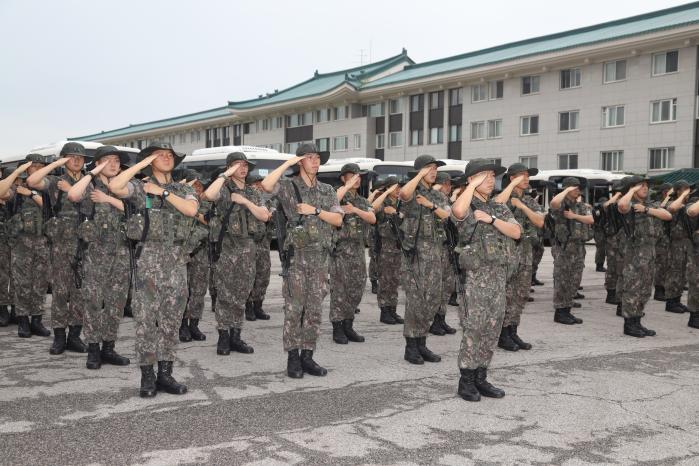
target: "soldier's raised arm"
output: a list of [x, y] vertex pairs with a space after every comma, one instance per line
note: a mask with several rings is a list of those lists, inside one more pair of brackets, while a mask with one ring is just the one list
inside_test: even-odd
[[682, 192], [674, 201], [667, 206], [667, 210], [671, 213], [675, 213], [679, 211], [684, 205], [686, 199], [690, 193], [690, 189], [686, 187]]
[[286, 161], [281, 165], [269, 174], [262, 180], [261, 185], [265, 192], [269, 193], [273, 192], [280, 178], [282, 177], [286, 170], [295, 165], [301, 160], [305, 158], [305, 154], [304, 156], [296, 156]]
[[569, 186], [552, 198], [550, 204], [551, 209], [556, 210], [560, 208], [569, 192], [577, 188], [577, 186]]
[[470, 211], [470, 207], [473, 196], [476, 189], [487, 177], [487, 173], [481, 172], [474, 176], [468, 178], [468, 184], [456, 200], [452, 206], [452, 213], [457, 220], [462, 220], [466, 218]]
[[699, 200], [697, 201], [687, 207], [687, 215], [691, 217], [694, 217], [699, 216]]
[[46, 190], [48, 187], [48, 181], [46, 177], [54, 170], [59, 167], [63, 166], [71, 159], [68, 157], [63, 157], [46, 166], [41, 168], [32, 174], [27, 178], [27, 184], [32, 188], [42, 191]]
[[415, 191], [417, 187], [421, 181], [427, 174], [432, 168], [430, 164], [420, 169], [420, 170], [415, 177], [414, 177], [407, 183], [401, 188], [399, 196], [402, 201], [408, 201], [412, 198]]
[[29, 161], [19, 166], [11, 173], [5, 178], [0, 181], [0, 198], [4, 198], [10, 190], [14, 183], [17, 178], [31, 166], [33, 162]]

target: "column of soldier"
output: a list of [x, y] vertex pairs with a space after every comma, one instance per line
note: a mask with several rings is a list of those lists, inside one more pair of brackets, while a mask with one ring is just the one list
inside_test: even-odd
[[[256, 164], [239, 151], [227, 155], [225, 170], [208, 181], [192, 170], [174, 170], [184, 157], [162, 142], [141, 150], [138, 162], [128, 168], [128, 156], [110, 145], [101, 147], [89, 158], [81, 144], [67, 143], [55, 162], [34, 153], [0, 182], [3, 219], [0, 325], [18, 324], [18, 337], [51, 336], [42, 321], [44, 295], [51, 286], [52, 356], [68, 350], [87, 354], [86, 368], [99, 369], [102, 364], [127, 365], [131, 362], [116, 352], [117, 331], [125, 309], [131, 309], [136, 325], [136, 356], [141, 372], [140, 397], [153, 397], [159, 391], [182, 395], [188, 388], [172, 376], [177, 341], [206, 340], [199, 327], [208, 287], [218, 329], [217, 355], [254, 352], [240, 336], [244, 320], [270, 319], [261, 307], [269, 281], [271, 231], [275, 227], [282, 267], [284, 308], [283, 340], [289, 378], [328, 374], [313, 358], [321, 322], [321, 304], [329, 292], [333, 342], [341, 344], [366, 340], [352, 327], [366, 283], [365, 245], [369, 235], [371, 283], [380, 307], [380, 322], [403, 325], [406, 361], [418, 365], [442, 360], [427, 347], [427, 336], [456, 333], [444, 320], [448, 304], [457, 305], [463, 333], [458, 360], [458, 394], [470, 402], [506, 394], [488, 381], [487, 370], [496, 346], [511, 351], [532, 349], [517, 333], [532, 286], [542, 284], [536, 276], [545, 234], [550, 237], [554, 262], [554, 322], [570, 325], [583, 323], [570, 310], [579, 305], [586, 242], [594, 236], [598, 242], [597, 271], [606, 271], [607, 303], [617, 304], [617, 315], [624, 317], [623, 334], [639, 337], [656, 335], [640, 323], [653, 286], [669, 312], [691, 312], [688, 326], [699, 329], [699, 204], [687, 182], [660, 186], [659, 200], [650, 200], [648, 179], [630, 175], [614, 186], [613, 196], [592, 207], [582, 201], [579, 179], [565, 178], [546, 215], [530, 189], [528, 179], [538, 171], [515, 163], [504, 173], [508, 184], [500, 193], [494, 193], [496, 177], [506, 170], [482, 158], [470, 161], [463, 176], [454, 179], [436, 170], [443, 163], [428, 155], [418, 156], [407, 181], [390, 176], [378, 184], [367, 200], [357, 192], [364, 172], [353, 162], [342, 166], [338, 190], [317, 180], [318, 168], [328, 160], [311, 144], [303, 144], [292, 158], [264, 178], [250, 173]], [[404, 319], [397, 312], [399, 285], [406, 295]], [[689, 285], [688, 306], [679, 302], [687, 280]], [[63, 175], [53, 175], [62, 166]]]

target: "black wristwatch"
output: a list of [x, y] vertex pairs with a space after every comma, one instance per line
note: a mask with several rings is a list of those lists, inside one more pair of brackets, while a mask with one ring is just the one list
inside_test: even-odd
[[490, 223], [491, 225], [494, 224], [494, 223], [497, 219], [496, 216], [492, 215], [491, 214], [492, 221]]
[[648, 214], [650, 209], [647, 205], [644, 210], [644, 213], [647, 214]]
[[321, 214], [321, 209], [320, 209], [316, 207], [314, 213], [315, 216], [319, 216], [320, 212]]
[[36, 196], [40, 196], [39, 192], [35, 190], [31, 190], [31, 194], [30, 197]]
[[431, 212], [435, 212], [438, 208], [439, 207], [435, 205], [437, 204], [433, 204], [433, 206], [430, 210]]
[[171, 193], [167, 190], [164, 190], [161, 195], [162, 199], [165, 200], [170, 194]]

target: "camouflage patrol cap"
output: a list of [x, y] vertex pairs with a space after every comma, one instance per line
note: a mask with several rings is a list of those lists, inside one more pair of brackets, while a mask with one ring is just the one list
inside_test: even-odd
[[489, 171], [493, 171], [496, 176], [503, 174], [506, 170], [506, 168], [496, 164], [491, 160], [486, 159], [482, 158], [476, 158], [469, 161], [464, 173], [467, 178], [475, 175], [482, 172]]
[[460, 175], [452, 179], [452, 185], [455, 189], [456, 188], [464, 186], [468, 183], [467, 177], [464, 175]]
[[87, 157], [85, 149], [83, 145], [79, 143], [75, 142], [69, 142], [64, 144], [60, 152], [60, 157], [71, 156], [78, 156]]
[[[152, 142], [150, 145], [143, 149], [139, 153], [139, 158], [142, 160], [149, 156], [154, 152], [158, 150], [167, 150], [171, 152], [174, 158], [174, 167], [177, 167], [183, 160], [185, 158], [185, 154], [176, 152], [171, 144], [164, 142]], [[143, 170], [146, 174], [150, 171], [148, 166]]]
[[361, 170], [358, 164], [354, 163], [347, 163], [342, 166], [342, 167], [340, 171], [340, 177], [347, 173], [357, 174], [362, 175], [363, 175], [369, 172], [366, 170]]
[[435, 183], [438, 184], [443, 184], [450, 183], [451, 185], [451, 176], [446, 172], [438, 172], [437, 174]]
[[414, 169], [418, 171], [430, 164], [436, 164], [437, 167], [445, 165], [445, 162], [440, 161], [436, 159], [431, 155], [424, 154], [426, 155], [421, 155], [416, 158], [413, 165]]
[[249, 169], [252, 170], [256, 165], [256, 163], [248, 159], [244, 152], [232, 152], [227, 155], [226, 160], [226, 166], [229, 167], [237, 161], [243, 161], [247, 162]]
[[626, 183], [628, 187], [629, 188], [645, 182], [645, 183], [649, 183], [649, 178], [645, 176], [638, 175], [629, 176], [627, 180], [626, 178]]
[[265, 177], [259, 174], [260, 173], [255, 173], [253, 174], [249, 174], [246, 178], [245, 183], [248, 184], [253, 184], [260, 181], [264, 180]]
[[29, 154], [25, 157], [24, 162], [29, 162], [42, 164], [46, 165], [47, 163], [45, 156], [44, 156], [40, 154], [32, 153], [30, 154]]
[[521, 163], [514, 163], [508, 167], [506, 174], [508, 177], [512, 178], [524, 172], [527, 172], [529, 176], [535, 176], [539, 172], [538, 168], [530, 168], [525, 165]]
[[668, 191], [668, 190], [673, 188], [673, 186], [671, 183], [665, 182], [656, 187], [656, 191], [661, 192], [663, 192]]
[[675, 182], [672, 187], [674, 192], [677, 192], [682, 190], [691, 188], [691, 187], [690, 183], [683, 179]]
[[570, 187], [581, 187], [581, 183], [579, 179], [575, 177], [565, 177], [562, 181], [562, 186], [564, 189]]
[[330, 155], [328, 151], [323, 152], [319, 151], [316, 145], [311, 143], [305, 143], [298, 147], [296, 151], [296, 156], [304, 156], [310, 154], [319, 154], [320, 158], [321, 165], [325, 164], [328, 160]]
[[126, 166], [130, 162], [128, 154], [124, 151], [120, 150], [113, 146], [109, 145], [105, 145], [98, 148], [95, 152], [92, 158], [93, 165], [97, 161], [104, 157], [112, 155], [118, 155], [119, 159], [121, 165]]

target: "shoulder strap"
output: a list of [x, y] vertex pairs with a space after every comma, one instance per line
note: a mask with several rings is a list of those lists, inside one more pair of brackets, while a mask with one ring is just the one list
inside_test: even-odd
[[[295, 181], [294, 179], [290, 180], [293, 187], [297, 203], [302, 203], [302, 200], [299, 187], [298, 186]], [[296, 214], [297, 220], [297, 224], [301, 224], [303, 221], [303, 216]]]

